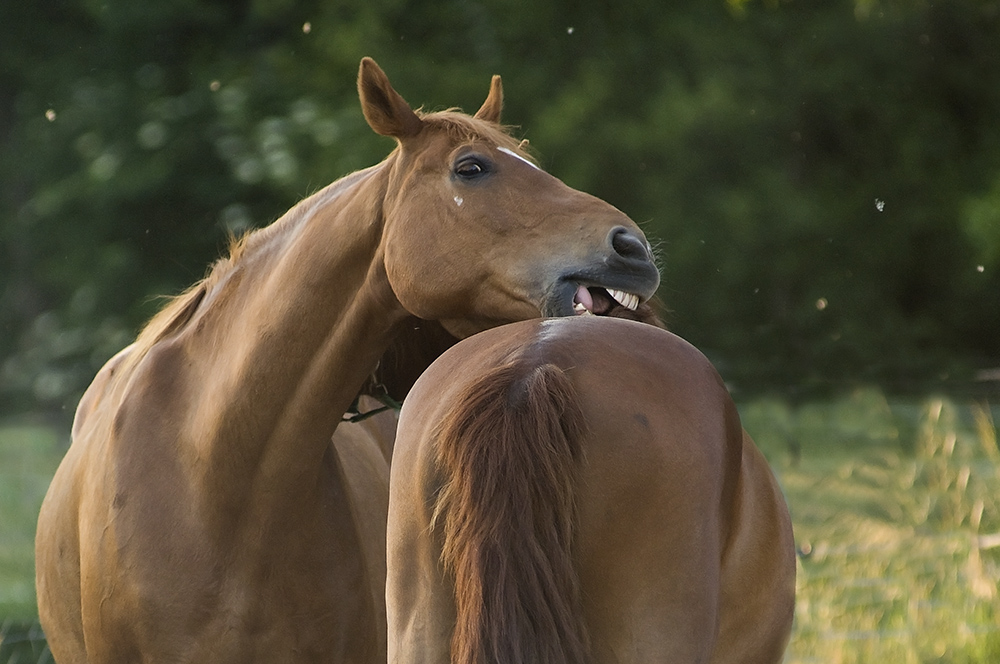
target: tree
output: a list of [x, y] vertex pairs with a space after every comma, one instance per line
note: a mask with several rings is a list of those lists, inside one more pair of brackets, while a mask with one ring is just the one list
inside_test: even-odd
[[901, 390], [1000, 362], [995, 322], [1000, 316], [997, 206], [1000, 202], [1000, 54], [995, 45], [1000, 19], [995, 1], [961, 0], [941, 5], [831, 0], [819, 3], [687, 2], [559, 2], [374, 0], [370, 2], [168, 0], [149, 6], [123, 0], [19, 0], [0, 4], [0, 358], [0, 412], [38, 408], [69, 410], [100, 364], [127, 341], [160, 303], [154, 296], [175, 293], [201, 276], [207, 264], [224, 251], [228, 235], [268, 223], [299, 199], [346, 172], [377, 162], [393, 145], [367, 130], [357, 106], [354, 78], [361, 55], [374, 55], [413, 104], [479, 106], [491, 73], [503, 74], [507, 96], [506, 119], [520, 125], [548, 169], [575, 186], [607, 199], [641, 222], [660, 247], [669, 325], [709, 353], [729, 380], [747, 389], [812, 391], [864, 380]]

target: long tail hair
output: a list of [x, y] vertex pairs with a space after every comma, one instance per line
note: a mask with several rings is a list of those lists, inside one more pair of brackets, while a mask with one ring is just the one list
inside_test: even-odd
[[455, 580], [457, 619], [451, 647], [452, 664], [581, 664], [587, 660], [588, 641], [580, 607], [579, 580], [572, 561], [572, 547], [576, 514], [573, 485], [583, 419], [569, 378], [554, 364], [535, 366], [516, 362], [495, 368], [476, 381], [442, 421], [437, 438], [437, 463], [444, 482], [435, 506], [434, 522], [444, 533], [442, 563]]

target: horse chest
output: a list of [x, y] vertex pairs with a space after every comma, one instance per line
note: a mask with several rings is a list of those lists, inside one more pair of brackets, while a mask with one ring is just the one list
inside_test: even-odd
[[[378, 615], [371, 600], [369, 574], [352, 521], [343, 517], [350, 513], [345, 494], [330, 475], [324, 479], [319, 495], [293, 515], [246, 515], [226, 533], [210, 532], [205, 523], [176, 506], [159, 512], [163, 529], [139, 528], [145, 500], [131, 499], [117, 511], [132, 515], [117, 518], [101, 548], [112, 555], [94, 557], [98, 564], [111, 564], [118, 573], [112, 586], [92, 589], [88, 606], [101, 617], [109, 652], [161, 653], [164, 660], [175, 655], [187, 661], [242, 662], [301, 661], [305, 662], [372, 661], [379, 649]], [[179, 633], [190, 635], [182, 644], [161, 635]], [[95, 578], [110, 578], [110, 573], [96, 572]]]

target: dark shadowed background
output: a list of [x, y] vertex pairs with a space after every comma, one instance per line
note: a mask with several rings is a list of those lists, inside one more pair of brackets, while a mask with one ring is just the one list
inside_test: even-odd
[[658, 247], [669, 326], [707, 352], [738, 393], [778, 392], [794, 398], [872, 383], [892, 392], [996, 390], [1000, 343], [1000, 3], [975, 0], [943, 2], [838, 0], [750, 2], [637, 0], [629, 3], [496, 1], [162, 0], [4, 0], [0, 13], [0, 412], [70, 411], [98, 367], [129, 340], [161, 301], [198, 278], [225, 247], [227, 235], [267, 224], [305, 195], [348, 172], [382, 160], [393, 144], [367, 129], [353, 87], [360, 57], [373, 55], [413, 106], [479, 108], [494, 72], [505, 77], [506, 115], [552, 173], [615, 204], [641, 223]]

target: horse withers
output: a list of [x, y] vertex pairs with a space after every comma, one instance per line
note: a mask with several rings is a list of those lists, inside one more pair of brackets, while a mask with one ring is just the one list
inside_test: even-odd
[[389, 505], [387, 598], [390, 662], [423, 664], [681, 662], [766, 664], [780, 662], [790, 633], [794, 606], [795, 560], [789, 512], [768, 464], [743, 429], [730, 396], [711, 364], [694, 347], [662, 329], [635, 322], [588, 316], [527, 321], [492, 329], [456, 344], [427, 369], [410, 392], [401, 412], [392, 462]]
[[499, 77], [494, 77], [486, 101], [473, 117], [454, 111], [413, 112], [372, 59], [364, 59], [357, 78], [362, 111], [373, 131], [396, 139], [397, 147], [377, 166], [348, 175], [302, 201], [273, 224], [244, 238], [201, 280], [154, 317], [131, 345], [102, 367], [77, 407], [72, 443], [42, 504], [36, 541], [36, 582], [41, 622], [57, 662], [385, 662], [386, 650], [384, 594], [387, 454], [372, 421], [337, 426], [364, 391], [401, 400], [416, 375], [450, 343], [490, 327], [529, 318], [635, 306], [651, 297], [660, 279], [645, 238], [628, 216], [593, 196], [574, 190], [539, 168], [499, 123], [503, 95]]

